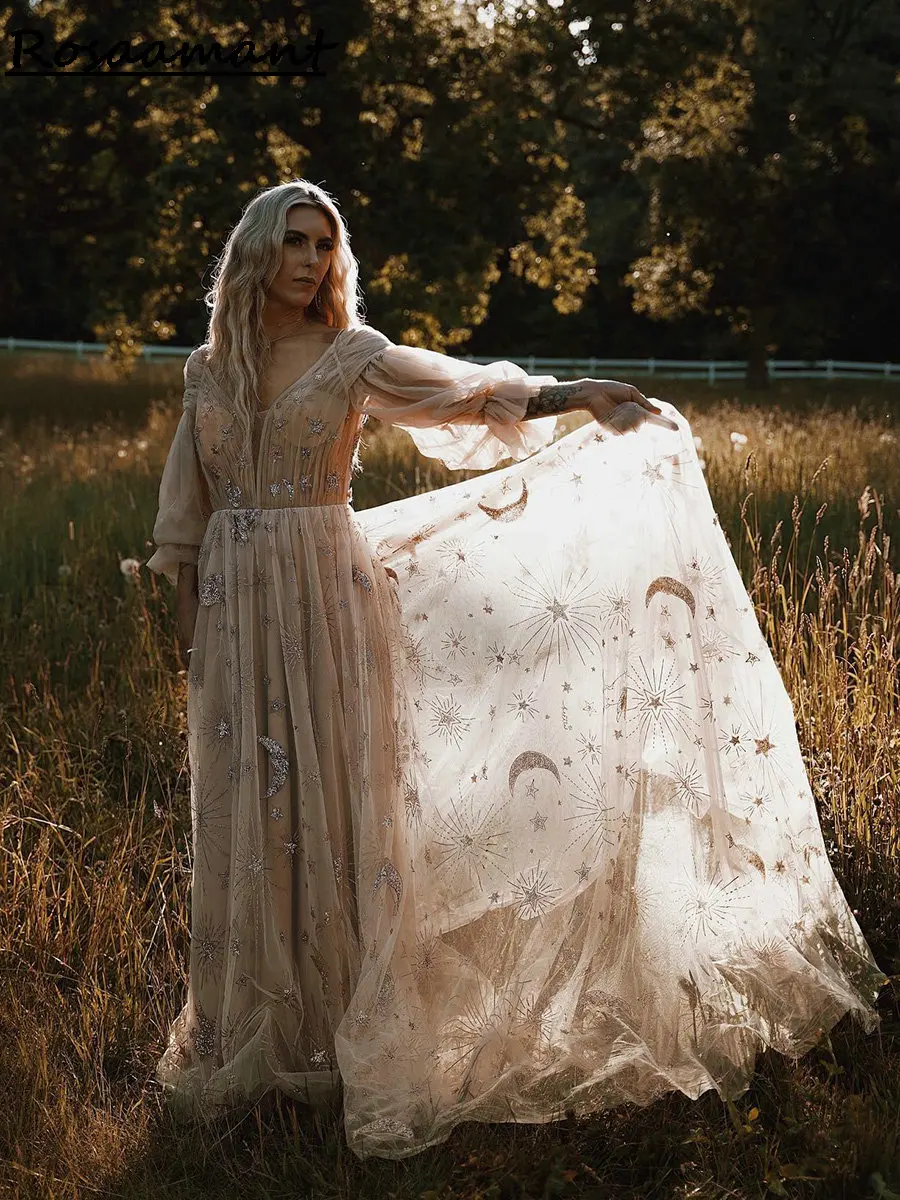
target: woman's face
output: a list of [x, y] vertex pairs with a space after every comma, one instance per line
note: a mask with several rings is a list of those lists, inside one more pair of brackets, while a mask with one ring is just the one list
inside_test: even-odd
[[283, 240], [281, 266], [269, 289], [268, 296], [289, 309], [304, 309], [313, 303], [317, 291], [330, 266], [335, 244], [331, 232], [329, 219], [321, 209], [311, 205], [300, 204], [291, 208], [287, 215], [287, 227]]

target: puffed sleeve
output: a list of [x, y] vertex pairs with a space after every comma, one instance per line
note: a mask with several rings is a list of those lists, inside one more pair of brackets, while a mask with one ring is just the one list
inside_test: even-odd
[[503, 359], [483, 366], [421, 348], [393, 344], [383, 333], [370, 327], [360, 328], [349, 352], [345, 375], [352, 408], [386, 423], [400, 426], [408, 433], [422, 454], [441, 460], [449, 469], [488, 469], [507, 457], [519, 461], [553, 441], [557, 416], [523, 419], [529, 399], [542, 387], [559, 382], [553, 375], [530, 375], [519, 366]]
[[194, 427], [198, 381], [202, 365], [200, 353], [194, 350], [185, 363], [183, 409], [168, 455], [160, 482], [158, 510], [151, 537], [158, 548], [145, 565], [152, 571], [164, 575], [174, 586], [177, 582], [178, 566], [181, 562], [198, 563], [201, 544], [211, 515], [208, 493], [194, 442]]

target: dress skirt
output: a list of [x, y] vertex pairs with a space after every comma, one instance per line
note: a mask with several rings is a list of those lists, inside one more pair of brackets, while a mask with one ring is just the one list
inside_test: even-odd
[[792, 706], [713, 508], [687, 421], [662, 401], [678, 433], [652, 426], [615, 438], [591, 422], [505, 469], [357, 513], [348, 505], [216, 511], [200, 549], [201, 598], [188, 689], [194, 860], [190, 987], [157, 1075], [196, 1114], [212, 1114], [277, 1088], [313, 1102], [341, 1092], [348, 1142], [356, 1154], [400, 1158], [443, 1140], [461, 1120], [543, 1122], [628, 1101], [644, 1105], [669, 1090], [736, 1097], [748, 1087], [760, 1049], [800, 1056], [848, 1011], [868, 1031], [877, 1025], [874, 1002], [884, 979], [832, 872], [795, 729]]

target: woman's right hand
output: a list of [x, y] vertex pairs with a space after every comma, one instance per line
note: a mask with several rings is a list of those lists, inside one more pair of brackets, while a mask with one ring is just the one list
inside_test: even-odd
[[677, 424], [663, 415], [661, 409], [634, 386], [616, 380], [586, 380], [581, 406], [591, 413], [597, 422], [617, 435], [637, 430], [643, 424], [649, 422], [673, 431], [679, 430]]
[[179, 569], [176, 597], [176, 620], [180, 659], [184, 669], [189, 669], [191, 656], [188, 651], [192, 648], [193, 637], [199, 608], [199, 598], [197, 590], [197, 567], [193, 564], [181, 563]]

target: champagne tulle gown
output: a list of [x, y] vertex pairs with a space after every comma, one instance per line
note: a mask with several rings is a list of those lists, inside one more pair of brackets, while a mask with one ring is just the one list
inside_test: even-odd
[[[400, 1158], [443, 1140], [461, 1120], [541, 1122], [629, 1101], [645, 1104], [668, 1090], [736, 1096], [747, 1087], [761, 1048], [799, 1056], [848, 1011], [868, 1031], [884, 979], [830, 868], [787, 694], [715, 514], [686, 419], [662, 401], [678, 432], [651, 425], [617, 438], [592, 421], [553, 443], [556, 418], [522, 420], [528, 397], [554, 377], [529, 375], [509, 361], [481, 366], [393, 343], [374, 328], [342, 329], [317, 362], [266, 410], [249, 447], [200, 347], [186, 361], [184, 409], [164, 471], [150, 568], [175, 582], [178, 561], [198, 562], [200, 602], [187, 687], [193, 854], [189, 983], [156, 1075], [174, 1109], [198, 1120], [251, 1105], [272, 1088], [314, 1102], [343, 1094], [347, 1142], [356, 1154]], [[351, 470], [366, 414], [405, 428], [421, 452], [456, 468], [505, 468], [358, 513], [349, 504]]]

